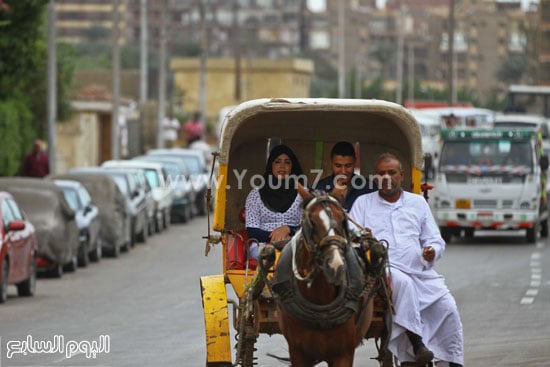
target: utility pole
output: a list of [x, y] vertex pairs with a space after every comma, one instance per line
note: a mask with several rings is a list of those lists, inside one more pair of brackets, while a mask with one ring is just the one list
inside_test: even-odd
[[140, 103], [143, 107], [143, 103], [147, 100], [148, 96], [148, 62], [147, 58], [148, 52], [148, 24], [147, 17], [148, 13], [147, 0], [141, 0], [140, 7], [140, 74]]
[[112, 88], [113, 89], [112, 96], [111, 129], [111, 155], [112, 159], [120, 159], [120, 153], [119, 122], [120, 87], [120, 44], [119, 46], [120, 31], [119, 6], [120, 0], [114, 0], [113, 3], [114, 8], [113, 11], [113, 21], [112, 66], [113, 81]]
[[300, 0], [299, 23], [299, 48], [300, 54], [304, 55], [308, 49], [309, 42], [308, 35], [308, 31], [307, 8], [307, 0]]
[[454, 42], [455, 20], [455, 0], [450, 0], [449, 17], [448, 43], [448, 87], [449, 91], [448, 98], [448, 105], [451, 106], [454, 104], [455, 89], [456, 87], [454, 81], [453, 73], [454, 67]]
[[232, 23], [233, 31], [234, 52], [235, 72], [235, 93], [234, 95], [235, 103], [240, 103], [242, 96], [241, 81], [242, 77], [241, 60], [241, 49], [240, 34], [238, 18], [239, 9], [239, 5], [238, 0], [233, 0], [233, 25]]
[[158, 113], [157, 118], [158, 122], [157, 129], [157, 148], [164, 148], [163, 124], [165, 116], [166, 88], [166, 0], [160, 0], [161, 5], [159, 43], [160, 41], [159, 54], [159, 72], [158, 89], [159, 87], [158, 96]]
[[348, 2], [340, 0], [338, 3], [338, 34], [339, 32], [338, 41], [338, 98], [345, 98], [346, 89], [345, 80], [346, 76], [345, 57], [345, 6]]
[[208, 43], [208, 37], [206, 27], [206, 18], [205, 14], [206, 10], [203, 1], [199, 1], [200, 25], [201, 44], [200, 65], [200, 109], [201, 121], [204, 125], [206, 114], [206, 83], [207, 65]]
[[413, 42], [409, 42], [408, 47], [408, 100], [412, 103], [414, 108], [414, 98], [415, 68], [414, 45], [414, 43]]
[[399, 13], [399, 18], [397, 24], [397, 30], [398, 32], [397, 37], [396, 78], [396, 104], [402, 104], [403, 87], [402, 83], [403, 75], [403, 59], [404, 37], [404, 11], [401, 5]]
[[50, 0], [47, 8], [48, 14], [48, 37], [47, 88], [48, 134], [48, 156], [50, 171], [52, 173], [56, 173], [56, 131], [57, 109], [57, 77], [56, 54], [56, 34], [55, 25], [56, 21], [55, 4], [55, 0]]

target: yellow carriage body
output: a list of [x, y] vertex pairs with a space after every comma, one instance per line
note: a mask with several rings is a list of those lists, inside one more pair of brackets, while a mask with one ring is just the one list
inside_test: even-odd
[[[201, 278], [205, 315], [207, 350], [207, 365], [231, 364], [228, 323], [228, 303], [222, 283], [230, 284], [239, 299], [244, 295], [247, 283], [254, 277], [254, 271], [227, 269], [226, 258], [227, 245], [224, 233], [244, 230], [244, 224], [240, 218], [240, 213], [245, 204], [247, 195], [255, 183], [253, 175], [261, 175], [264, 170], [269, 148], [280, 143], [288, 145], [296, 154], [310, 185], [318, 178], [331, 174], [330, 153], [333, 144], [342, 140], [359, 144], [360, 175], [367, 176], [372, 173], [376, 159], [381, 153], [390, 152], [401, 159], [405, 173], [404, 188], [419, 195], [422, 176], [423, 160], [420, 129], [414, 117], [403, 107], [394, 103], [378, 100], [317, 99], [260, 99], [245, 102], [235, 107], [225, 118], [220, 139], [215, 201], [212, 229], [222, 234], [223, 266], [223, 277], [218, 275]], [[273, 332], [271, 315], [266, 315], [266, 328], [258, 321], [259, 332]]]

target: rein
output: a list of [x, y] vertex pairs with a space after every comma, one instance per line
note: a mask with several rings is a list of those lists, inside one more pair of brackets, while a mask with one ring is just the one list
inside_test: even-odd
[[[335, 233], [336, 222], [333, 217], [333, 212], [327, 203], [332, 203], [340, 207], [340, 203], [334, 198], [326, 194], [317, 195], [304, 207], [304, 222], [303, 227], [295, 237], [291, 240], [292, 254], [292, 268], [294, 275], [298, 280], [307, 282], [308, 288], [311, 287], [313, 280], [318, 273], [323, 260], [323, 250], [334, 246], [343, 251], [348, 243], [348, 237], [346, 232], [346, 237], [338, 234], [332, 235], [328, 235], [333, 229]], [[330, 221], [330, 225], [322, 239], [317, 243], [312, 239], [311, 234], [313, 226], [310, 217], [310, 213], [317, 204], [321, 204]], [[307, 274], [302, 276], [298, 269], [297, 258], [296, 254], [301, 249], [302, 240], [308, 251], [313, 255], [315, 260], [313, 269]]]

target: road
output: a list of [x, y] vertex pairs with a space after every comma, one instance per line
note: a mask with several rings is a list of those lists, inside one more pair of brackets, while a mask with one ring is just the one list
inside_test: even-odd
[[[12, 288], [7, 303], [0, 306], [0, 367], [19, 366], [106, 366], [124, 367], [153, 366], [158, 367], [205, 366], [204, 326], [199, 286], [199, 276], [221, 273], [220, 247], [214, 248], [208, 257], [204, 257], [204, 243], [201, 237], [207, 229], [205, 218], [196, 218], [186, 225], [174, 225], [166, 232], [150, 238], [147, 244], [138, 244], [131, 252], [116, 259], [107, 258], [73, 274], [65, 274], [62, 279], [39, 279], [36, 297], [19, 299]], [[501, 366], [550, 366], [550, 270], [550, 250], [546, 240], [531, 245], [526, 244], [522, 235], [492, 236], [488, 233], [481, 233], [479, 238], [458, 240], [448, 245], [446, 254], [437, 266], [457, 300], [464, 326], [465, 344], [465, 367]], [[284, 357], [288, 354], [283, 337], [261, 335], [257, 344], [258, 366], [272, 367], [285, 365], [267, 355], [266, 351]], [[378, 366], [370, 358], [375, 356], [372, 341], [357, 349], [355, 366]], [[22, 353], [21, 347], [28, 341], [52, 341], [51, 353]], [[99, 350], [95, 357], [86, 357], [86, 347], [95, 343]], [[65, 346], [64, 353], [54, 347], [56, 342]], [[82, 351], [75, 355], [70, 354], [76, 349]]]

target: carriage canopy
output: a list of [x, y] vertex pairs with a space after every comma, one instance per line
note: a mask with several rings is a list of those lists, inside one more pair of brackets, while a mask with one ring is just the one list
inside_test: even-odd
[[244, 206], [246, 196], [264, 170], [267, 156], [270, 148], [281, 143], [290, 146], [296, 154], [307, 177], [307, 185], [312, 187], [315, 180], [330, 174], [330, 151], [335, 142], [344, 140], [356, 144], [358, 156], [357, 172], [366, 177], [372, 174], [377, 157], [384, 152], [393, 153], [402, 160], [405, 173], [405, 188], [419, 194], [423, 158], [420, 129], [414, 117], [403, 107], [394, 103], [378, 100], [314, 99], [259, 99], [245, 102], [235, 107], [224, 119], [219, 146], [219, 166], [216, 187], [216, 201], [213, 226], [214, 230], [240, 229], [244, 226], [239, 219], [239, 212]]

